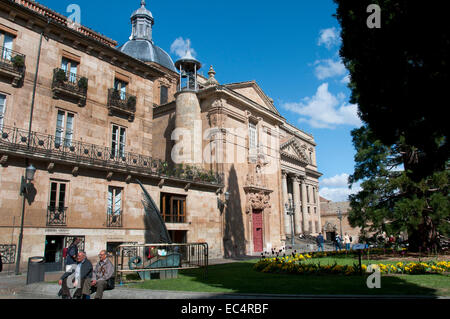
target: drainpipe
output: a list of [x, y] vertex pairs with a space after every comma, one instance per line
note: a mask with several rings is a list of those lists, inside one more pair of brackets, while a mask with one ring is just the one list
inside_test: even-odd
[[[32, 98], [30, 114], [27, 144], [27, 150], [30, 146], [30, 142], [31, 136], [33, 115], [34, 109], [36, 91], [38, 78], [38, 74], [40, 61], [42, 41], [44, 34], [45, 27], [44, 30], [41, 32], [36, 65], [36, 69], [33, 87], [33, 91]], [[20, 270], [20, 265], [22, 245], [23, 237], [24, 223], [26, 200], [26, 194], [22, 194], [23, 197], [22, 204], [21, 222], [20, 231], [18, 242], [17, 258], [16, 261], [15, 274], [19, 276]], [[28, 158], [25, 158], [25, 168], [29, 167], [29, 162]], [[47, 19], [47, 27], [49, 24], [51, 19]]]

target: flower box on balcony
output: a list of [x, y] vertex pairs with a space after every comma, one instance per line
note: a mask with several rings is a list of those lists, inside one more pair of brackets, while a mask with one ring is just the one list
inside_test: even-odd
[[19, 87], [23, 84], [23, 80], [25, 76], [25, 58], [26, 56], [18, 52], [2, 47], [0, 47], [1, 52], [0, 61], [0, 76], [11, 80], [11, 84], [15, 87]]
[[82, 77], [75, 75], [77, 74], [69, 73], [62, 69], [56, 68], [54, 71], [52, 86], [53, 94], [53, 98], [58, 99], [63, 98], [75, 102], [80, 106], [85, 106], [87, 97], [88, 81], [87, 77]]

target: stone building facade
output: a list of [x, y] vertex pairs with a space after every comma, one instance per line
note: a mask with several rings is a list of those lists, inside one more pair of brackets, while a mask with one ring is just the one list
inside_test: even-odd
[[[336, 234], [340, 234], [342, 226], [342, 234], [348, 233], [347, 234], [352, 237], [352, 243], [357, 243], [359, 239], [360, 232], [360, 228], [353, 228], [350, 224], [348, 220], [348, 212], [350, 208], [350, 202], [333, 202], [322, 197], [320, 197], [320, 202], [321, 216], [323, 225], [322, 232], [324, 236], [327, 240], [332, 240]], [[342, 217], [340, 218], [340, 213]]]
[[[255, 81], [226, 84], [218, 84], [211, 66], [208, 79], [196, 74], [197, 87], [193, 90], [182, 91], [180, 74], [168, 54], [156, 46], [152, 40], [154, 18], [146, 8], [144, 0], [131, 17], [133, 29], [131, 40], [119, 47], [117, 42], [83, 26], [70, 24], [65, 17], [31, 0], [0, 1], [0, 45], [3, 53], [0, 64], [0, 248], [13, 264], [16, 257], [21, 222], [23, 221], [22, 265], [29, 257], [45, 255], [48, 264], [56, 269], [61, 265], [63, 248], [75, 237], [82, 238], [82, 247], [89, 256], [94, 256], [102, 249], [110, 250], [122, 243], [144, 243], [146, 229], [141, 189], [136, 180], [141, 181], [158, 206], [174, 242], [208, 242], [210, 258], [251, 254], [282, 246], [290, 229], [284, 206], [290, 195], [296, 204], [294, 233], [317, 233], [321, 226], [318, 198], [318, 179], [321, 175], [317, 170], [314, 137], [287, 123]], [[200, 128], [194, 147], [197, 161], [173, 161], [179, 141], [174, 136], [174, 131], [187, 123], [182, 117], [190, 103], [198, 103], [193, 131]], [[36, 168], [36, 174], [25, 196], [20, 196], [21, 180], [30, 164]]]

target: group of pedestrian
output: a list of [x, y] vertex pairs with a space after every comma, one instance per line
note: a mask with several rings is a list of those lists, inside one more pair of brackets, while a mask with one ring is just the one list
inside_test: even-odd
[[[79, 240], [77, 237], [72, 243], [67, 250], [66, 263], [66, 272], [60, 277], [59, 284], [61, 287], [60, 294], [63, 299], [90, 299], [90, 294], [96, 291], [95, 299], [103, 299], [103, 293], [107, 288], [109, 284], [109, 280], [113, 277], [114, 271], [114, 266], [108, 258], [107, 253], [104, 249], [98, 254], [99, 260], [94, 269], [92, 264], [87, 258], [86, 253], [82, 251], [78, 251], [78, 246]], [[69, 289], [76, 288], [73, 298]]]
[[[352, 241], [352, 237], [345, 233], [343, 240], [339, 234], [335, 234], [333, 242], [336, 250], [337, 251], [342, 249], [342, 244], [344, 244], [346, 250], [350, 250]], [[316, 240], [318, 247], [318, 251], [324, 251], [324, 238], [320, 232], [319, 234], [316, 239]]]

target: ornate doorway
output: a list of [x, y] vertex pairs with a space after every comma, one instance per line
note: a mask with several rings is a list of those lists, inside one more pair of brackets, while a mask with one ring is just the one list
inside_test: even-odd
[[254, 252], [262, 252], [263, 250], [263, 215], [262, 210], [253, 210], [252, 214], [253, 234], [253, 242]]

